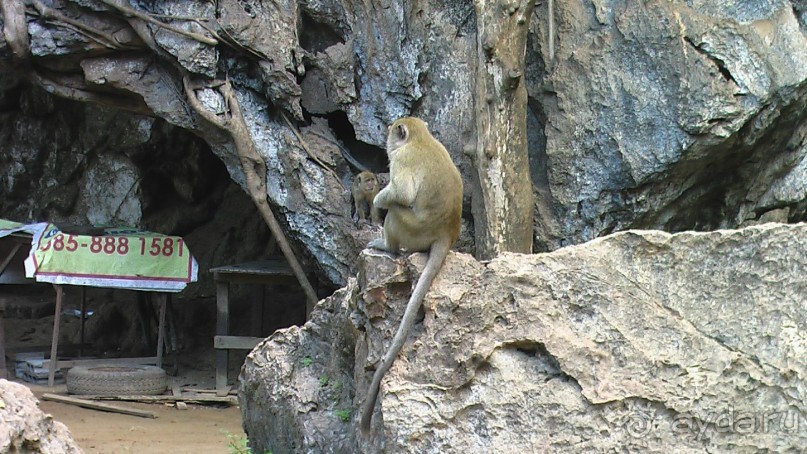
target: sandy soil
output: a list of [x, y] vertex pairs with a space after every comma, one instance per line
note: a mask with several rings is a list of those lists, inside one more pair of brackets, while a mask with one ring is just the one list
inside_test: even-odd
[[[45, 386], [36, 385], [8, 377], [14, 381], [28, 386], [40, 401], [40, 408], [67, 426], [75, 439], [86, 453], [190, 453], [198, 454], [213, 453], [241, 453], [246, 451], [238, 448], [245, 441], [240, 410], [237, 406], [217, 406], [188, 404], [187, 410], [179, 410], [173, 405], [126, 402], [108, 402], [116, 405], [156, 412], [159, 417], [152, 419], [99, 411], [40, 399], [43, 393], [66, 394], [66, 385], [56, 385], [52, 390]], [[169, 379], [180, 386], [207, 389], [215, 388], [214, 353], [213, 348], [201, 348], [195, 351], [180, 353], [178, 375]], [[49, 345], [53, 316], [40, 319], [4, 319], [6, 339], [12, 348], [29, 345]], [[231, 354], [229, 371], [231, 383], [235, 382], [244, 354]], [[63, 318], [61, 327], [64, 334], [69, 335], [78, 328], [78, 319]], [[9, 364], [9, 372], [13, 375], [13, 365]]]
[[[108, 402], [116, 405], [156, 412], [158, 417], [153, 419], [99, 411], [40, 399], [43, 394], [49, 392], [66, 395], [66, 385], [56, 385], [52, 391], [46, 386], [35, 385], [15, 380], [28, 386], [40, 400], [40, 408], [67, 426], [78, 443], [86, 453], [191, 453], [197, 454], [214, 453], [239, 453], [244, 451], [235, 448], [245, 441], [240, 410], [237, 406], [188, 405], [187, 410], [179, 410], [172, 404], [153, 404], [130, 402]], [[169, 377], [180, 385], [212, 389], [214, 385], [213, 371], [208, 368], [196, 369], [181, 365], [178, 377]], [[237, 368], [230, 368], [231, 378], [236, 372]]]
[[[104, 453], [114, 454], [126, 452], [139, 453], [238, 453], [230, 444], [236, 445], [245, 438], [241, 425], [241, 413], [237, 406], [220, 408], [189, 404], [187, 410], [179, 410], [172, 406], [160, 404], [120, 403], [114, 404], [134, 408], [157, 412], [158, 418], [152, 419], [104, 412], [48, 401], [41, 401], [41, 394], [48, 391], [46, 387], [29, 385], [40, 400], [40, 408], [67, 426], [78, 443], [86, 453]], [[57, 392], [64, 393], [63, 386], [55, 388]]]

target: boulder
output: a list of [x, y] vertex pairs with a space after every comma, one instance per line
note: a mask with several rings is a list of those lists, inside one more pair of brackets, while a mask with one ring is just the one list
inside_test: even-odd
[[795, 452], [807, 445], [807, 367], [803, 359], [807, 353], [807, 225], [764, 224], [739, 230], [672, 234], [656, 231], [627, 231], [549, 253], [533, 255], [506, 254], [484, 264], [465, 254], [452, 253], [424, 302], [423, 315], [383, 382], [370, 434], [362, 437], [357, 414], [375, 367], [391, 341], [410, 293], [412, 281], [425, 263], [425, 254], [397, 257], [371, 250], [362, 252], [359, 277], [331, 297], [318, 303], [308, 324], [279, 331], [251, 351], [241, 373], [239, 395], [246, 429], [253, 451], [346, 453], [351, 452], [518, 452], [528, 450], [559, 452], [603, 451], [696, 452]]
[[38, 402], [28, 387], [0, 378], [0, 452], [9, 453], [77, 454], [83, 452], [80, 448], [65, 425], [53, 419], [38, 408]]

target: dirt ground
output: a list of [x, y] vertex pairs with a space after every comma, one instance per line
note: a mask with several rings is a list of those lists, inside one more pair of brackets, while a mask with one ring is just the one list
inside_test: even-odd
[[[237, 406], [222, 408], [188, 404], [188, 409], [180, 411], [174, 407], [160, 404], [116, 403], [123, 406], [156, 412], [158, 417], [152, 419], [104, 412], [48, 401], [41, 401], [40, 408], [67, 426], [85, 453], [199, 453], [233, 453], [242, 452], [233, 447], [244, 442], [245, 436], [241, 427], [241, 414]], [[41, 395], [48, 390], [42, 387], [33, 387], [36, 396], [41, 399]]]
[[[28, 386], [40, 401], [40, 408], [67, 426], [85, 453], [195, 453], [246, 453], [245, 438], [240, 410], [237, 406], [188, 404], [187, 410], [179, 410], [174, 405], [125, 402], [104, 402], [122, 406], [156, 412], [158, 417], [153, 419], [99, 411], [56, 402], [41, 400], [44, 393], [66, 394], [66, 386], [62, 384], [50, 389], [46, 386], [32, 384], [13, 377], [14, 367], [12, 362], [8, 366], [9, 379]], [[177, 357], [178, 366], [177, 375], [168, 377], [171, 383], [185, 388], [215, 389], [215, 354], [212, 348], [212, 333], [204, 333], [204, 341], [192, 348], [180, 351]], [[26, 313], [24, 317], [16, 317], [16, 309], [6, 311], [4, 319], [6, 346], [9, 350], [32, 346], [49, 346], [53, 321], [53, 315], [38, 316]], [[53, 301], [52, 290], [41, 294], [23, 289], [14, 293], [0, 292], [0, 304], [26, 299], [35, 303]], [[61, 324], [62, 341], [66, 344], [77, 339], [79, 319], [65, 316]], [[229, 383], [234, 384], [246, 352], [230, 352]], [[52, 315], [52, 306], [46, 305], [40, 312]], [[37, 309], [34, 305], [21, 307], [27, 311]], [[171, 362], [174, 356], [168, 355], [166, 359]]]
[[[28, 386], [40, 401], [40, 408], [67, 426], [75, 439], [86, 453], [183, 453], [205, 454], [222, 453], [244, 453], [246, 437], [242, 429], [240, 409], [236, 406], [217, 406], [188, 404], [187, 410], [179, 410], [172, 404], [149, 404], [129, 402], [106, 402], [125, 407], [153, 411], [158, 417], [153, 419], [99, 411], [55, 402], [42, 400], [42, 394], [49, 392], [66, 394], [66, 385], [57, 385], [52, 391], [48, 387], [13, 380]], [[181, 368], [178, 376], [170, 378], [181, 384], [208, 388], [212, 388], [214, 383], [213, 370]], [[238, 373], [231, 367], [231, 375]]]

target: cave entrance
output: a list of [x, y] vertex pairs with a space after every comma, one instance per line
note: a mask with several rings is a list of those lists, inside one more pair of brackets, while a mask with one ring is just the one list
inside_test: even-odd
[[[225, 166], [202, 139], [163, 120], [54, 97], [36, 87], [20, 86], [0, 92], [0, 177], [0, 218], [24, 222], [47, 221], [66, 226], [99, 224], [136, 227], [160, 233], [182, 236], [199, 263], [199, 279], [176, 296], [169, 319], [174, 329], [181, 367], [212, 375], [216, 318], [215, 284], [209, 271], [214, 266], [282, 256], [250, 198], [231, 180]], [[137, 293], [95, 288], [87, 293], [87, 338], [92, 340], [93, 355], [108, 357], [153, 354], [156, 336], [146, 334], [156, 328], [157, 310], [139, 299]], [[305, 323], [305, 297], [297, 285], [279, 285], [265, 291], [270, 292], [259, 324], [255, 322], [254, 303], [261, 300], [263, 289], [240, 285], [231, 292], [231, 333], [267, 336], [279, 328]], [[6, 338], [10, 350], [39, 348], [49, 341], [54, 307], [53, 288], [39, 284], [31, 286], [3, 285], [0, 290], [7, 309]], [[61, 329], [61, 345], [78, 344], [78, 318], [67, 314]], [[66, 286], [64, 312], [77, 311], [81, 288]], [[230, 368], [241, 364], [244, 355], [231, 355]]]

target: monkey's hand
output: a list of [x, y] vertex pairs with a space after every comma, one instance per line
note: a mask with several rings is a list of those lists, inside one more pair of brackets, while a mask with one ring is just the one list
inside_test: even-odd
[[413, 178], [408, 178], [400, 177], [393, 180], [383, 189], [376, 195], [373, 202], [375, 206], [383, 209], [387, 209], [396, 205], [404, 207], [412, 206], [415, 202], [416, 195], [418, 191], [417, 186]]
[[389, 251], [389, 250], [384, 239], [385, 238], [377, 238], [370, 242], [367, 247], [370, 248], [383, 251]]
[[385, 209], [389, 209], [390, 204], [388, 200], [390, 191], [387, 190], [388, 186], [382, 190], [374, 197], [373, 202], [374, 207]]

